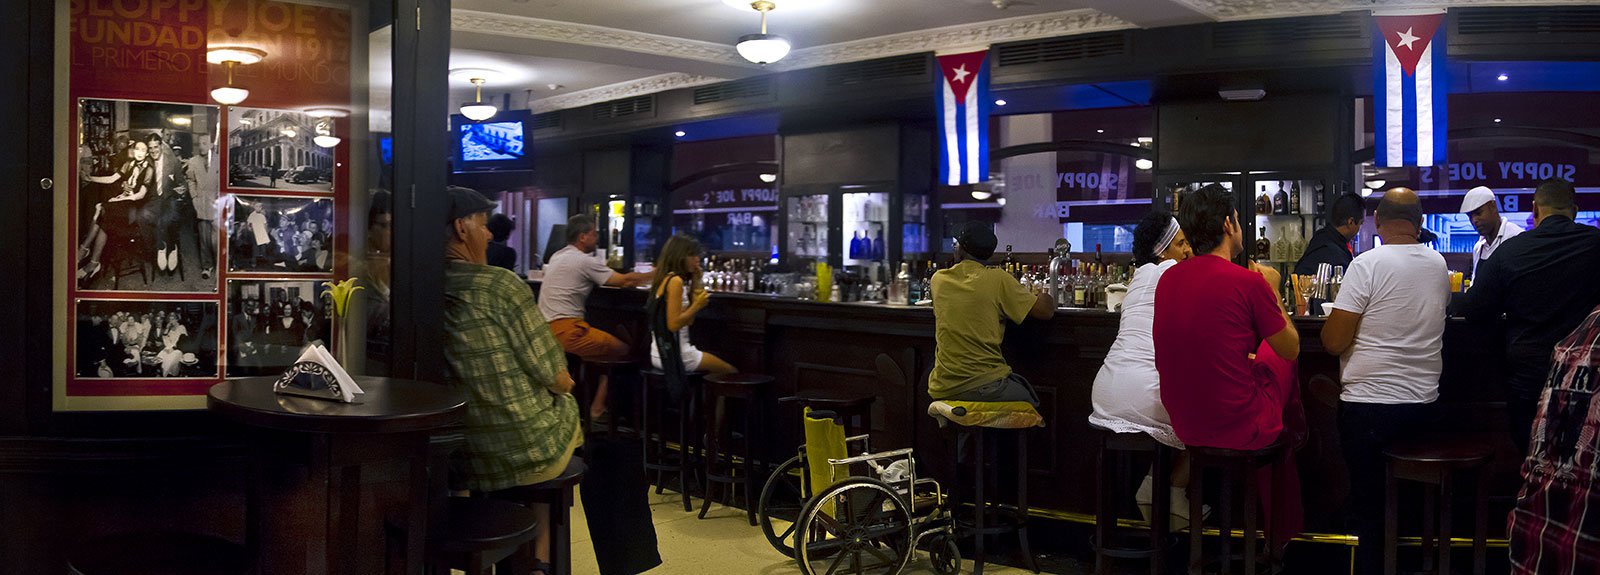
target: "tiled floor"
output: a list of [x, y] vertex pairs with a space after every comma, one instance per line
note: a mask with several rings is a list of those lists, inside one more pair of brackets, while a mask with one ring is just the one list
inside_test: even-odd
[[[706, 520], [698, 520], [696, 513], [682, 511], [679, 495], [670, 491], [662, 495], [651, 494], [652, 509], [663, 565], [649, 572], [653, 575], [717, 575], [730, 574], [773, 575], [796, 574], [800, 572], [795, 563], [772, 548], [758, 527], [750, 527], [742, 510], [713, 506]], [[573, 573], [581, 575], [598, 574], [596, 562], [580, 500], [574, 511], [574, 523], [572, 527]], [[912, 574], [931, 573], [925, 554], [920, 553], [903, 573]], [[988, 566], [984, 574], [1015, 575], [1026, 571], [998, 566]], [[970, 561], [962, 573], [971, 573]]]

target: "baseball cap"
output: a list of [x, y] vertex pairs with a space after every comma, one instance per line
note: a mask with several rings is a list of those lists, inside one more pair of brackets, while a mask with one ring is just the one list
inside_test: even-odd
[[1459, 213], [1468, 213], [1482, 206], [1487, 203], [1495, 201], [1495, 197], [1493, 192], [1490, 188], [1482, 186], [1471, 188], [1464, 197]]
[[956, 237], [956, 241], [967, 254], [979, 259], [986, 259], [992, 256], [997, 246], [998, 241], [993, 231], [991, 224], [979, 221], [969, 221]]
[[447, 189], [451, 205], [446, 222], [447, 225], [458, 219], [465, 218], [481, 212], [489, 212], [496, 208], [497, 204], [489, 200], [475, 190], [468, 188], [450, 185]]

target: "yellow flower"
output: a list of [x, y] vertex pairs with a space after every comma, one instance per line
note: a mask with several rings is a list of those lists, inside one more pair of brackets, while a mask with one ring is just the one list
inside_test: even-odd
[[361, 286], [355, 285], [358, 278], [352, 277], [339, 282], [322, 282], [326, 288], [325, 294], [333, 301], [335, 316], [344, 317], [349, 300], [355, 291], [365, 289]]

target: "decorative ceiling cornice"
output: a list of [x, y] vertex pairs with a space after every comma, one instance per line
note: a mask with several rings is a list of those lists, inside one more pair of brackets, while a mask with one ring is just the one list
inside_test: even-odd
[[451, 25], [454, 32], [467, 32], [550, 41], [615, 49], [724, 64], [747, 66], [752, 65], [740, 57], [732, 45], [582, 24], [453, 8]]
[[1093, 9], [1078, 9], [1051, 13], [922, 30], [820, 46], [797, 49], [784, 59], [769, 66], [778, 72], [955, 48], [1133, 28], [1133, 24]]
[[531, 103], [531, 108], [534, 113], [542, 113], [585, 106], [619, 99], [708, 84], [725, 81], [721, 78], [681, 73], [668, 73], [635, 80], [582, 90], [536, 100]]
[[1427, 8], [1467, 8], [1504, 6], [1559, 5], [1593, 4], [1593, 0], [1450, 0], [1446, 2], [1422, 0], [1175, 0], [1218, 20], [1243, 20], [1322, 15], [1355, 10]]
[[[771, 73], [954, 48], [1132, 28], [1133, 24], [1095, 10], [1080, 9], [909, 32], [795, 50], [787, 58], [766, 68]], [[747, 65], [732, 46], [577, 24], [464, 10], [453, 10], [453, 30], [531, 38], [652, 53], [720, 63]], [[531, 108], [538, 113], [578, 107], [628, 97], [719, 82], [726, 79], [676, 72], [559, 95], [534, 101]]]

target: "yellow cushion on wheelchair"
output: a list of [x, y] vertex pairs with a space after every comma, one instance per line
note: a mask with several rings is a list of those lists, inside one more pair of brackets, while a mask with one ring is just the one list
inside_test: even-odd
[[[848, 457], [845, 428], [830, 418], [813, 418], [807, 409], [804, 423], [806, 459], [811, 482], [811, 494], [820, 493], [831, 487], [835, 482], [835, 471], [828, 461], [830, 459], [843, 459]], [[832, 502], [824, 502], [824, 512], [831, 516], [833, 512]], [[847, 474], [848, 470], [838, 471]]]
[[928, 415], [966, 426], [1015, 429], [1043, 426], [1043, 418], [1033, 406], [1026, 402], [984, 402], [945, 400], [931, 402], [928, 411]]

